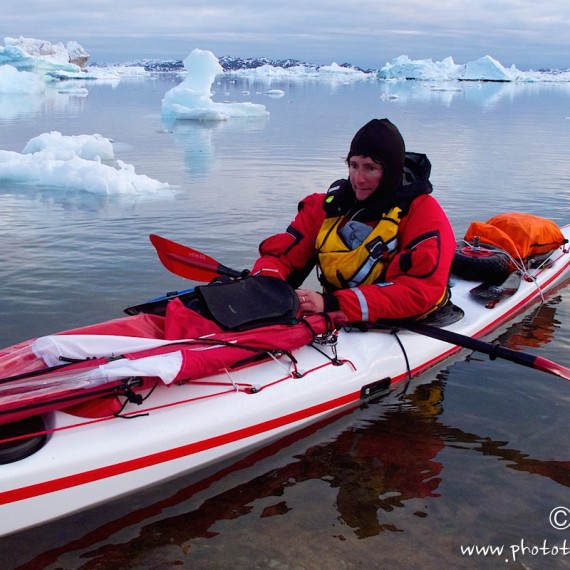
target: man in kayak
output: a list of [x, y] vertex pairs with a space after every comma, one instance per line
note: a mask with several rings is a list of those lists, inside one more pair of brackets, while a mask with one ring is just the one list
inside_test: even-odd
[[297, 288], [301, 311], [305, 313], [341, 311], [350, 322], [387, 319], [420, 318], [444, 305], [448, 299], [448, 278], [456, 244], [450, 222], [438, 202], [431, 196], [432, 186], [429, 180], [431, 165], [426, 155], [406, 152], [404, 141], [398, 129], [387, 119], [373, 119], [361, 128], [353, 138], [347, 158], [348, 178], [335, 181], [326, 193], [316, 193], [308, 196], [299, 203], [297, 215], [285, 232], [269, 237], [259, 245], [260, 256], [252, 270], [253, 274], [273, 276], [289, 281], [294, 287], [300, 285], [299, 275], [306, 276], [315, 263], [323, 292]]

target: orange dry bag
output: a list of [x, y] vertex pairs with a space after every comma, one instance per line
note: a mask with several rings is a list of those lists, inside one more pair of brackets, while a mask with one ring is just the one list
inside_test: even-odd
[[500, 214], [484, 222], [472, 222], [465, 235], [463, 244], [456, 250], [452, 266], [452, 272], [466, 279], [500, 283], [512, 272], [516, 269], [528, 268], [536, 261], [543, 261], [555, 250], [567, 242], [560, 229], [553, 221], [527, 213], [513, 212]]
[[551, 220], [526, 213], [513, 212], [500, 214], [490, 219], [486, 222], [473, 222], [469, 227], [465, 236], [465, 241], [472, 242], [478, 237], [481, 243], [491, 245], [506, 252], [515, 260], [526, 262], [530, 258], [547, 254], [563, 245], [566, 241], [559, 227]]

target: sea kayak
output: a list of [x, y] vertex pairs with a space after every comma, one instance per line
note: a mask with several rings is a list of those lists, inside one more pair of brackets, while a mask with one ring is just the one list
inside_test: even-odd
[[[8, 384], [20, 402], [22, 381], [31, 382], [42, 395], [44, 390], [59, 392], [68, 379], [83, 385], [57, 404], [26, 402], [31, 412], [9, 409], [11, 422], [0, 427], [0, 535], [5, 535], [46, 522], [229, 459], [257, 448], [372, 398], [388, 395], [400, 385], [466, 347], [477, 350], [478, 346], [462, 345], [460, 339], [480, 339], [565, 285], [570, 275], [570, 255], [567, 247], [560, 247], [545, 261], [508, 289], [493, 285], [492, 295], [480, 294], [483, 284], [453, 276], [451, 289], [454, 306], [459, 308], [462, 316], [450, 324], [416, 329], [389, 325], [367, 330], [347, 326], [332, 331], [326, 321], [313, 320], [304, 333], [314, 327], [308, 343], [301, 334], [293, 342], [302, 346], [252, 355], [248, 342], [253, 338], [225, 333], [222, 344], [190, 343], [189, 352], [180, 356], [177, 344], [148, 333], [156, 324], [152, 315], [137, 315], [55, 336], [58, 343], [66, 336], [77, 339], [80, 347], [94, 337], [110, 340], [129, 338], [129, 346], [98, 347], [95, 362], [86, 361], [44, 376], [30, 352], [31, 341], [0, 351], [0, 362], [14, 370], [24, 371], [21, 378], [11, 374]], [[248, 345], [238, 367], [218, 363], [215, 374], [206, 369], [195, 378], [181, 371], [184, 362], [191, 367], [213, 355], [229, 354], [234, 361], [243, 345]], [[102, 388], [115, 390], [122, 407], [111, 412], [82, 414], [81, 403], [92, 400]], [[528, 357], [531, 366], [556, 374], [555, 366], [542, 366], [540, 358]], [[279, 349], [279, 337], [271, 327], [267, 335]], [[24, 424], [28, 433], [10, 432], [10, 426]], [[561, 228], [566, 239], [570, 239], [570, 225]], [[116, 360], [117, 353], [137, 356]], [[13, 447], [21, 456], [9, 456]], [[151, 362], [151, 368], [136, 368]], [[138, 327], [146, 333], [137, 337]], [[39, 344], [48, 346], [53, 338]], [[180, 382], [181, 374], [190, 380]], [[8, 392], [6, 407], [11, 405]]]

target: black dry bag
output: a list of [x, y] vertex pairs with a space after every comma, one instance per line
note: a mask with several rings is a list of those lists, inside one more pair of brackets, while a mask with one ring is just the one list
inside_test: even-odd
[[195, 290], [205, 310], [206, 315], [226, 330], [242, 331], [264, 326], [279, 324], [295, 324], [299, 307], [298, 297], [293, 288], [284, 281], [273, 277], [259, 276], [251, 276], [246, 278], [220, 283], [215, 282], [206, 286], [198, 286]]

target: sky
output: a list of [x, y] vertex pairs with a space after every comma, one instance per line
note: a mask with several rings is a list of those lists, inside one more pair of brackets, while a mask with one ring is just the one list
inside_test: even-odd
[[291, 58], [321, 65], [349, 63], [365, 69], [379, 69], [396, 57], [406, 55], [413, 59], [431, 59], [438, 62], [449, 56], [459, 65], [489, 54], [507, 67], [513, 65], [522, 70], [545, 68], [570, 69], [570, 0], [342, 0], [290, 0], [284, 2], [264, 0], [81, 0], [2, 0], [2, 16], [0, 20], [0, 46], [5, 37], [27, 37], [56, 42], [78, 41], [90, 55], [91, 62], [114, 63], [143, 59], [183, 59], [195, 48], [210, 50], [217, 56]]

